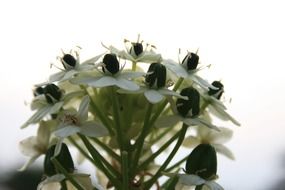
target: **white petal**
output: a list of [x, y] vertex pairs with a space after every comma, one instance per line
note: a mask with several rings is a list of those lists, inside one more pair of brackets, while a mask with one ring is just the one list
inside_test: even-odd
[[168, 60], [164, 60], [163, 62], [168, 69], [170, 70], [176, 75], [183, 78], [187, 78], [189, 74], [188, 73], [182, 65], [175, 62], [173, 60], [167, 59]]
[[144, 51], [142, 55], [138, 57], [140, 58], [137, 59], [138, 62], [151, 63], [156, 62], [160, 62], [162, 58], [163, 57], [159, 54], [157, 54], [153, 52], [148, 51]]
[[188, 100], [188, 97], [186, 96], [182, 96], [178, 93], [168, 89], [159, 89], [158, 91], [162, 94], [170, 96], [175, 96], [182, 99]]
[[65, 73], [65, 71], [61, 71], [59, 72], [54, 74], [49, 77], [49, 83], [53, 83], [54, 82], [59, 81], [64, 77]]
[[[91, 181], [90, 175], [84, 174], [71, 174], [74, 179], [80, 184], [81, 184], [82, 188], [83, 186], [85, 190], [92, 190], [94, 189]], [[67, 183], [67, 189], [70, 190], [77, 190], [77, 188], [75, 188], [68, 180]]]
[[80, 121], [86, 121], [88, 117], [89, 104], [90, 102], [89, 96], [84, 96], [82, 99], [82, 100], [79, 107], [78, 113], [78, 117]]
[[101, 78], [101, 75], [100, 77], [96, 76], [98, 77], [94, 76], [80, 75], [79, 76], [75, 76], [77, 77], [71, 79], [70, 82], [73, 84], [88, 84]]
[[40, 125], [37, 132], [37, 141], [39, 145], [40, 146], [45, 148], [48, 147], [50, 136], [50, 129], [48, 125], [47, 126], [45, 121], [41, 121], [40, 124]]
[[80, 128], [76, 126], [69, 125], [64, 127], [60, 129], [59, 129], [54, 132], [54, 135], [58, 137], [64, 138], [72, 135], [75, 134], [80, 131]]
[[223, 155], [232, 160], [236, 160], [235, 159], [234, 155], [230, 149], [225, 146], [221, 144], [212, 144], [215, 148], [217, 152]]
[[196, 175], [181, 174], [177, 174], [179, 178], [179, 182], [185, 185], [191, 186], [195, 186], [204, 184], [206, 181], [200, 177]]
[[212, 113], [218, 117], [218, 118], [228, 121], [226, 120], [230, 120], [233, 123], [238, 126], [242, 125], [241, 124], [229, 114], [223, 109], [219, 108], [220, 107], [215, 107], [210, 104], [209, 106], [213, 108], [213, 111], [210, 113]]
[[150, 89], [150, 90], [145, 91], [144, 94], [148, 101], [154, 104], [159, 102], [165, 97], [159, 93], [155, 90]]
[[65, 179], [64, 175], [62, 174], [57, 174], [53, 176], [47, 178], [38, 185], [37, 190], [60, 190], [61, 188], [61, 186], [59, 182], [60, 182]]
[[53, 156], [55, 157], [59, 155], [61, 150], [64, 139], [65, 138], [59, 138], [56, 144]]
[[189, 136], [185, 138], [182, 145], [188, 148], [193, 148], [197, 146], [201, 143], [201, 139], [197, 137], [193, 136]]
[[117, 78], [117, 80], [115, 84], [119, 87], [126, 90], [133, 91], [139, 90], [139, 86], [135, 83], [132, 81], [126, 80], [128, 79], [121, 78]]
[[21, 127], [22, 129], [27, 127], [28, 125], [39, 122], [39, 121], [49, 113], [51, 109], [51, 106], [49, 105], [45, 106], [47, 107], [43, 107], [36, 111]]
[[187, 118], [183, 120], [184, 123], [190, 126], [200, 126], [200, 125], [208, 127], [215, 130], [219, 131], [219, 128], [216, 126], [208, 122], [207, 121], [200, 118]]
[[67, 71], [64, 76], [60, 81], [64, 81], [70, 79], [77, 73], [79, 72], [73, 69], [71, 70]]
[[208, 88], [216, 89], [218, 88], [214, 86], [207, 81], [200, 77], [201, 76], [195, 75], [190, 75], [193, 76], [191, 79], [202, 87], [208, 90]]
[[176, 115], [166, 115], [168, 116], [163, 116], [159, 117], [155, 123], [155, 127], [159, 128], [163, 128], [172, 127], [176, 125], [180, 120], [181, 122], [181, 120], [180, 116]]
[[17, 171], [22, 171], [26, 170], [29, 166], [35, 162], [35, 160], [41, 155], [37, 155], [32, 157]]
[[57, 113], [62, 107], [64, 103], [63, 101], [59, 102], [58, 102], [52, 106], [49, 113], [52, 114]]
[[96, 122], [87, 122], [83, 124], [80, 129], [80, 133], [87, 136], [92, 137], [100, 137], [107, 136], [109, 134], [107, 129], [103, 125]]
[[227, 142], [231, 139], [233, 135], [233, 131], [227, 128], [221, 127], [219, 127], [220, 131], [219, 132], [212, 130], [211, 129], [208, 133], [207, 139], [209, 140], [209, 142], [216, 144], [223, 144]]
[[102, 56], [104, 54], [99, 54], [101, 55], [98, 55], [87, 60], [81, 63], [80, 67], [84, 65], [88, 65], [88, 64], [97, 62]]
[[101, 77], [97, 80], [92, 79], [94, 80], [89, 82], [88, 81], [88, 85], [98, 88], [103, 87], [112, 86], [116, 84], [116, 79], [110, 76], [103, 76]]
[[138, 72], [126, 71], [121, 73], [120, 74], [120, 78], [131, 79], [141, 77], [145, 75], [145, 73], [143, 72]]
[[224, 190], [224, 188], [217, 183], [213, 181], [207, 181], [206, 180], [205, 185], [211, 189], [209, 190]]
[[32, 136], [30, 137], [29, 137], [21, 141], [20, 140], [19, 147], [19, 148], [22, 153], [23, 154], [27, 156], [31, 157], [41, 154], [37, 148], [38, 143], [37, 138], [36, 136]]

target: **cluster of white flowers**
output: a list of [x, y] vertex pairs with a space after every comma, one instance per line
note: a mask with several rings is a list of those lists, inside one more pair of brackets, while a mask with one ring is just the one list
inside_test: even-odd
[[[38, 125], [38, 135], [20, 141], [20, 148], [23, 154], [30, 157], [21, 170], [27, 169], [39, 156], [44, 155], [44, 180], [39, 184], [38, 189], [83, 189], [112, 188], [120, 190], [137, 189], [149, 189], [154, 186], [164, 189], [186, 186], [198, 189], [207, 188], [214, 190], [224, 189], [214, 181], [217, 177], [217, 163], [216, 152], [221, 153], [234, 160], [233, 154], [223, 143], [230, 139], [233, 132], [227, 128], [217, 126], [212, 123], [211, 117], [217, 117], [221, 119], [230, 121], [236, 125], [241, 125], [227, 112], [226, 107], [220, 99], [224, 91], [223, 83], [216, 81], [211, 83], [199, 76], [199, 71], [206, 67], [200, 66], [198, 53], [187, 52], [182, 62], [164, 58], [161, 54], [155, 53], [156, 47], [139, 40], [135, 42], [125, 41], [126, 50], [120, 50], [112, 46], [102, 45], [107, 51], [81, 63], [78, 49], [57, 57], [62, 66], [61, 71], [50, 76], [48, 81], [35, 85], [31, 108], [35, 113], [22, 125], [22, 129], [32, 125]], [[68, 150], [71, 146], [76, 148], [82, 157], [91, 162], [96, 169], [99, 184], [92, 184], [90, 175], [77, 173], [74, 168], [72, 156]], [[172, 159], [176, 154], [180, 146], [184, 146], [194, 150], [178, 162], [169, 167]], [[162, 163], [156, 163], [155, 159], [162, 153], [168, 155]], [[159, 178], [164, 175], [171, 177], [162, 184]], [[184, 173], [179, 173], [181, 164], [186, 163]], [[170, 144], [175, 144], [174, 148], [169, 152]], [[148, 69], [143, 68], [142, 64], [148, 64]], [[196, 131], [195, 135], [188, 131]]]

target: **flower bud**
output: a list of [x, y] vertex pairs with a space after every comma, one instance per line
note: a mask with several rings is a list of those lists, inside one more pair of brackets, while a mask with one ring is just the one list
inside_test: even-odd
[[216, 151], [214, 147], [213, 147], [209, 144], [200, 144], [194, 149], [188, 157], [186, 162], [185, 171], [188, 174], [192, 174], [197, 175], [206, 180], [210, 179], [216, 176], [217, 170], [217, 160]]
[[[55, 157], [57, 160], [68, 173], [72, 173], [74, 170], [74, 164], [71, 155], [67, 146], [65, 143], [62, 143], [60, 153]], [[56, 174], [60, 172], [58, 171], [57, 171], [52, 161], [52, 159], [54, 156], [55, 149], [56, 145], [53, 145], [47, 150], [44, 161], [44, 172], [47, 176], [51, 176]]]
[[148, 84], [150, 88], [160, 88], [165, 86], [166, 82], [166, 67], [160, 63], [152, 63], [149, 67], [149, 68], [146, 75], [145, 80], [146, 84]]
[[193, 53], [188, 53], [185, 57], [182, 62], [182, 65], [185, 65], [187, 68], [187, 70], [195, 70], [197, 68], [199, 61], [199, 56], [197, 54]]
[[74, 68], [76, 65], [77, 60], [70, 54], [65, 54], [62, 59], [62, 63], [65, 69]]
[[130, 50], [130, 54], [134, 54], [133, 53], [137, 56], [139, 56], [143, 51], [143, 45], [140, 43], [132, 43], [132, 46]]
[[106, 54], [103, 59], [103, 61], [104, 65], [102, 69], [105, 74], [106, 72], [106, 70], [112, 74], [114, 75], [115, 74], [119, 72], [120, 68], [119, 62], [115, 54]]
[[45, 86], [44, 91], [45, 97], [46, 99], [49, 104], [53, 104], [57, 102], [61, 99], [62, 95], [62, 93], [59, 87], [54, 84], [49, 84]]
[[218, 99], [220, 99], [224, 91], [224, 87], [222, 83], [218, 81], [215, 81], [211, 84], [215, 87], [219, 89], [213, 89], [209, 87], [208, 95], [209, 94], [211, 96], [213, 96], [217, 98]]
[[195, 89], [191, 87], [187, 88], [184, 88], [180, 93], [180, 95], [189, 97], [188, 98], [188, 100], [178, 98], [176, 103], [177, 109], [178, 113], [184, 117], [188, 116], [193, 117], [197, 116], [199, 114], [200, 110], [200, 96], [199, 92]]

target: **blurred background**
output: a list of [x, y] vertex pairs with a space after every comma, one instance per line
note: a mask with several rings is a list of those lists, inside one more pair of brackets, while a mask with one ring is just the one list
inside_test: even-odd
[[[32, 115], [28, 105], [32, 98], [32, 85], [45, 81], [52, 72], [50, 68], [50, 63], [55, 61], [62, 49], [68, 50], [80, 45], [83, 59], [103, 51], [101, 42], [122, 47], [124, 37], [135, 42], [139, 33], [144, 41], [156, 45], [157, 51], [168, 58], [177, 59], [178, 49], [194, 51], [198, 48], [201, 62], [206, 65], [211, 64], [211, 68], [204, 73], [205, 78], [211, 81], [221, 79], [225, 86], [225, 99], [230, 113], [242, 123], [242, 127], [236, 127], [229, 123], [224, 124], [234, 130], [234, 137], [227, 145], [234, 152], [236, 160], [232, 161], [220, 156], [218, 172], [220, 177], [218, 181], [225, 189], [232, 190], [285, 190], [285, 150], [284, 133], [285, 121], [284, 108], [285, 104], [284, 97], [285, 77], [284, 72], [285, 28], [284, 21], [285, 15], [283, 2], [275, 0], [267, 1], [231, 1], [227, 0], [203, 1], [184, 0], [170, 1], [133, 0], [111, 1], [64, 0], [60, 1], [11, 0], [0, 2], [0, 107], [1, 126], [0, 133], [0, 189], [23, 189], [24, 184], [19, 188], [8, 177], [16, 175], [15, 179], [25, 179], [16, 171], [26, 161], [27, 157], [22, 156], [18, 149], [18, 142], [23, 139], [36, 134], [36, 129], [32, 126], [21, 131], [20, 126]], [[9, 183], [14, 184], [8, 188]]]

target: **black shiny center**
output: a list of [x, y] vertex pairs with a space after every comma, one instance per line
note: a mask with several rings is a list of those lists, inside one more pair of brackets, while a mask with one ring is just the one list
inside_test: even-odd
[[44, 93], [44, 88], [42, 87], [36, 87], [38, 88], [34, 89], [33, 94], [35, 97], [39, 95], [45, 94]]
[[197, 175], [204, 179], [210, 179], [214, 176], [216, 176], [217, 170], [217, 158], [215, 148], [213, 147], [209, 144], [201, 144], [196, 147], [195, 148], [188, 157], [186, 162], [185, 171], [188, 174], [192, 174]]
[[[67, 67], [67, 65], [71, 66], [71, 67], [75, 67], [76, 65], [76, 59], [70, 54], [65, 54], [62, 59], [64, 61], [63, 65], [65, 69], [69, 69]], [[64, 64], [68, 64], [66, 65]]]
[[210, 96], [214, 96], [218, 99], [220, 99], [224, 91], [224, 89], [223, 91], [224, 87], [222, 83], [218, 81], [215, 81], [211, 84], [215, 87], [219, 89], [213, 89], [209, 87], [209, 89], [208, 93]]
[[200, 109], [200, 96], [199, 92], [195, 89], [191, 87], [188, 88], [184, 88], [180, 93], [180, 95], [189, 97], [188, 98], [188, 100], [178, 98], [176, 103], [177, 109], [177, 110], [181, 116], [185, 117], [187, 116], [194, 117], [198, 115], [199, 115]]
[[104, 67], [103, 65], [102, 69], [105, 74], [106, 70], [112, 74], [114, 75], [115, 74], [119, 72], [120, 68], [119, 62], [115, 54], [106, 54], [103, 59]]
[[59, 87], [53, 84], [48, 84], [44, 89], [44, 94], [46, 99], [49, 104], [53, 104], [60, 100], [62, 96], [62, 93]]
[[199, 61], [199, 56], [197, 54], [193, 53], [188, 53], [185, 57], [182, 62], [183, 65], [186, 65], [188, 70], [193, 70], [197, 68]]
[[146, 85], [147, 83], [150, 88], [160, 88], [165, 86], [166, 82], [166, 67], [160, 63], [152, 63], [149, 67], [148, 72], [147, 70], [147, 75], [146, 75], [145, 79]]
[[143, 45], [140, 43], [132, 43], [132, 46], [130, 52], [132, 52], [132, 49], [137, 57], [138, 56], [143, 52]]

